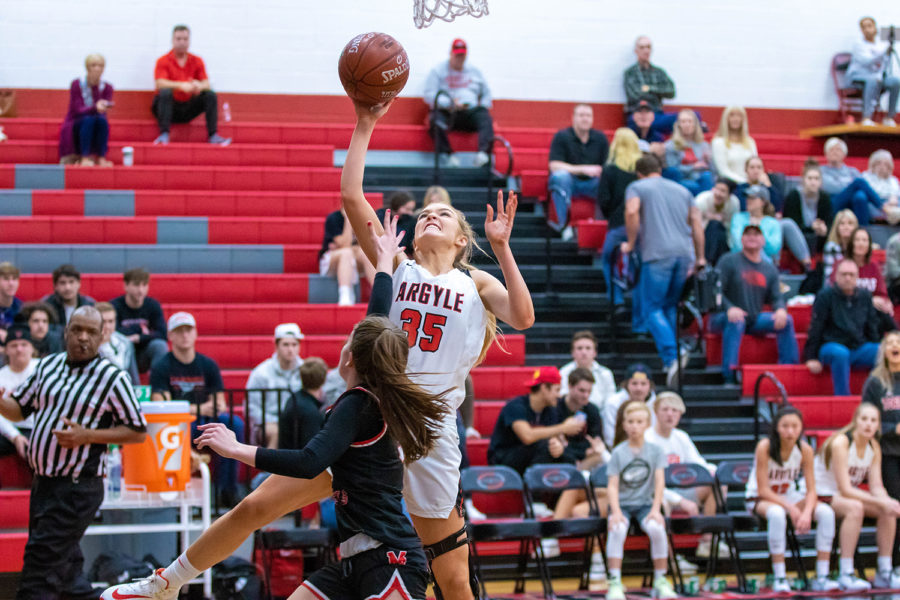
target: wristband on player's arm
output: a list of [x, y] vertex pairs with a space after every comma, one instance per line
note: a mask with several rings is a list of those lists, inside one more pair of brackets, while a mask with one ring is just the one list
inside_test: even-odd
[[393, 281], [390, 274], [382, 272], [378, 272], [375, 277], [367, 310], [367, 315], [379, 315], [388, 316], [390, 311], [392, 296], [392, 291]]

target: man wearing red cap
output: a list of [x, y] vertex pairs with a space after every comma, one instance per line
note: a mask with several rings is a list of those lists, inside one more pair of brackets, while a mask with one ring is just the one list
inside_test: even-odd
[[430, 134], [446, 166], [460, 166], [459, 160], [454, 156], [447, 135], [448, 130], [478, 132], [478, 153], [474, 164], [479, 167], [489, 163], [493, 136], [493, 123], [489, 110], [492, 105], [491, 93], [484, 78], [478, 69], [466, 64], [467, 46], [464, 40], [458, 38], [453, 41], [449, 60], [434, 67], [428, 75], [423, 99], [431, 110], [430, 119]]
[[488, 463], [508, 466], [522, 473], [532, 464], [558, 462], [575, 463], [574, 456], [566, 454], [565, 435], [578, 435], [585, 427], [585, 422], [577, 417], [570, 417], [561, 422], [556, 408], [560, 394], [561, 375], [555, 367], [537, 367], [525, 385], [529, 387], [529, 393], [512, 399], [502, 409], [495, 425], [488, 451]]

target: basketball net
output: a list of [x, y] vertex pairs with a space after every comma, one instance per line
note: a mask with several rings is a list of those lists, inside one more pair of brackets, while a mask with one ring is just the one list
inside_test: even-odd
[[430, 26], [436, 18], [450, 23], [458, 16], [469, 14], [477, 18], [488, 14], [487, 0], [414, 0], [414, 22], [416, 27], [420, 29]]

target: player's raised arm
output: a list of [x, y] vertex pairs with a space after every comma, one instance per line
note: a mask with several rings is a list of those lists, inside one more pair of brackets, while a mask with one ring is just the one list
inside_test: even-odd
[[366, 199], [363, 192], [363, 180], [366, 154], [371, 137], [378, 119], [386, 113], [391, 103], [378, 107], [370, 107], [354, 101], [357, 118], [357, 123], [353, 132], [341, 176], [341, 194], [342, 204], [361, 248], [372, 264], [376, 264], [377, 256], [370, 234], [367, 229], [367, 223], [372, 222], [376, 235], [380, 236], [383, 232], [383, 226], [378, 220], [374, 210]]

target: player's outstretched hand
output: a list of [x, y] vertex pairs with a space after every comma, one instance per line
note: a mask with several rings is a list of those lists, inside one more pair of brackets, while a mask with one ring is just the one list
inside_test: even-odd
[[406, 249], [401, 244], [404, 236], [404, 232], [397, 233], [398, 216], [391, 214], [391, 210], [387, 209], [384, 216], [383, 233], [378, 235], [372, 222], [367, 221], [367, 229], [373, 246], [376, 252], [376, 271], [389, 274], [393, 273], [394, 258]]
[[228, 458], [234, 458], [237, 451], [240, 445], [236, 439], [235, 433], [227, 428], [223, 423], [207, 423], [209, 424], [199, 425], [198, 429], [203, 433], [194, 441], [199, 449], [207, 447], [211, 449], [221, 456]]
[[355, 111], [357, 116], [357, 120], [361, 122], [369, 122], [373, 123], [385, 115], [388, 111], [394, 100], [393, 99], [383, 104], [371, 105], [363, 103], [357, 100], [353, 100]]
[[510, 190], [504, 208], [503, 190], [499, 190], [497, 198], [497, 209], [496, 220], [494, 217], [494, 211], [492, 206], [488, 204], [486, 209], [485, 234], [491, 245], [499, 244], [501, 245], [509, 243], [515, 215], [517, 207], [517, 195], [515, 191]]

